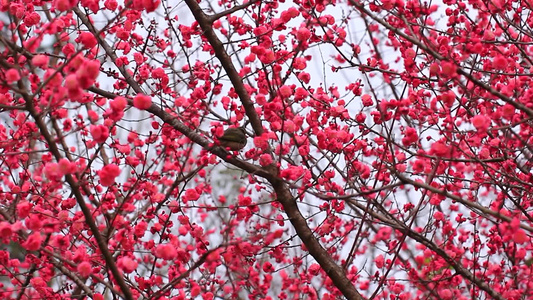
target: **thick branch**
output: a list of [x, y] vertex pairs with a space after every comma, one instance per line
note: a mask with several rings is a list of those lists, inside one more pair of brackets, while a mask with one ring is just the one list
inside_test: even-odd
[[276, 192], [277, 200], [282, 204], [284, 209], [296, 231], [299, 237], [305, 245], [312, 256], [320, 265], [336, 286], [343, 294], [348, 299], [352, 299], [361, 300], [365, 298], [357, 291], [352, 283], [347, 277], [342, 268], [339, 266], [322, 246], [309, 227], [306, 220], [299, 210], [296, 201], [290, 192], [286, 183], [279, 179], [270, 181]]
[[206, 15], [195, 0], [186, 0], [186, 2], [203, 31], [203, 34], [213, 48], [216, 56], [219, 60], [227, 74], [231, 82], [245, 109], [247, 115], [256, 135], [261, 135], [263, 132], [261, 121], [255, 110], [255, 108], [250, 96], [243, 83], [229, 56], [225, 50], [223, 44], [217, 36], [212, 27], [212, 18]]
[[[278, 200], [282, 205], [296, 231], [311, 254], [324, 270], [347, 299], [364, 299], [346, 276], [343, 270], [333, 259], [314, 236], [305, 219], [299, 210], [296, 201], [290, 191], [288, 186], [284, 181], [277, 177], [277, 168], [269, 168], [268, 172], [261, 168], [261, 174], [268, 173], [263, 175], [255, 172], [254, 173], [267, 179], [274, 188], [277, 196]], [[192, 0], [186, 0], [186, 2], [203, 31], [203, 34], [213, 48], [217, 57], [221, 63], [232, 83], [245, 109], [247, 115], [254, 130], [257, 135], [261, 135], [263, 131], [261, 121], [257, 114], [253, 103], [242, 81], [223, 45], [216, 35], [212, 27], [211, 18], [204, 13], [196, 1]], [[245, 163], [236, 160], [236, 163], [243, 164]], [[232, 162], [235, 166], [242, 167]]]

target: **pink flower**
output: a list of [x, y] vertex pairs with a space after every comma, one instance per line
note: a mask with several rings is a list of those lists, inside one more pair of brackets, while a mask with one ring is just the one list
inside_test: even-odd
[[186, 191], [184, 196], [184, 200], [186, 201], [191, 200], [189, 201], [194, 201], [199, 199], [200, 195], [194, 188], [192, 188], [187, 190]]
[[57, 0], [55, 1], [54, 1], [53, 5], [57, 10], [62, 12], [65, 11], [72, 9], [78, 2], [78, 0]]
[[489, 120], [483, 115], [476, 115], [471, 120], [473, 125], [477, 130], [482, 131], [486, 131], [490, 125], [490, 120]]
[[451, 90], [447, 92], [442, 94], [441, 97], [442, 101], [446, 106], [451, 107], [452, 107], [453, 103], [454, 103], [456, 98], [456, 94], [452, 91]]
[[304, 173], [303, 167], [301, 166], [289, 166], [288, 168], [281, 171], [280, 176], [283, 178], [291, 180], [296, 180], [300, 178]]
[[515, 108], [513, 105], [509, 104], [505, 104], [501, 109], [502, 109], [502, 113], [504, 118], [508, 119], [506, 120], [511, 120], [512, 118], [515, 114]]
[[370, 286], [370, 282], [367, 280], [365, 280], [361, 282], [360, 285], [360, 289], [363, 290], [368, 290], [369, 286]]
[[373, 102], [370, 95], [366, 94], [361, 97], [363, 105], [367, 107], [372, 106], [373, 104]]
[[456, 73], [456, 71], [457, 67], [451, 62], [445, 62], [447, 61], [443, 62], [442, 63], [441, 75], [443, 75], [446, 77], [453, 77]]
[[254, 145], [258, 148], [263, 151], [267, 149], [269, 145], [268, 143], [268, 139], [266, 135], [266, 134], [263, 135], [254, 137]]
[[300, 27], [297, 32], [296, 35], [297, 39], [300, 41], [307, 41], [311, 36], [311, 32], [308, 28], [304, 27]]
[[[310, 74], [306, 72], [302, 72], [298, 74], [298, 79], [302, 81], [307, 84], [310, 82]], [[306, 90], [304, 89], [303, 89], [304, 91]], [[307, 97], [307, 94], [306, 95]]]
[[95, 142], [100, 143], [104, 143], [109, 136], [109, 128], [103, 125], [91, 125], [90, 130], [91, 135], [95, 141]]
[[45, 175], [49, 180], [58, 181], [61, 179], [64, 174], [65, 173], [62, 173], [58, 164], [50, 162], [46, 164], [43, 170], [43, 172]]
[[48, 66], [49, 58], [48, 56], [43, 54], [38, 54], [40, 55], [37, 55], [32, 58], [32, 62], [34, 65], [43, 69]]
[[22, 219], [27, 217], [29, 214], [32, 208], [32, 204], [29, 202], [22, 202], [17, 205], [17, 211], [18, 217]]
[[259, 162], [261, 166], [265, 166], [270, 165], [273, 161], [272, 156], [269, 154], [262, 154], [259, 159]]
[[133, 100], [133, 106], [140, 110], [145, 110], [149, 108], [151, 106], [152, 102], [151, 97], [148, 96], [143, 94], [137, 94]]
[[24, 243], [22, 245], [26, 250], [31, 251], [36, 251], [40, 248], [42, 240], [42, 237], [40, 233], [39, 232], [35, 232], [28, 236], [28, 237]]
[[31, 12], [24, 17], [24, 22], [26, 26], [32, 26], [36, 25], [40, 22], [41, 18], [39, 14], [36, 12]]
[[69, 56], [73, 54], [76, 50], [73, 44], [69, 43], [67, 43], [64, 47], [63, 45], [62, 52], [67, 56]]
[[430, 154], [440, 157], [448, 157], [450, 153], [450, 147], [442, 141], [438, 141], [434, 143], [433, 143], [431, 147]]
[[69, 174], [74, 173], [76, 169], [76, 165], [75, 164], [70, 162], [68, 159], [64, 158], [61, 158], [58, 164], [59, 170], [62, 174]]
[[126, 273], [131, 273], [137, 269], [138, 265], [137, 261], [134, 260], [129, 257], [122, 257], [117, 261], [117, 265]]
[[287, 98], [291, 96], [292, 95], [292, 91], [291, 87], [287, 86], [288, 85], [284, 85], [279, 88], [279, 93], [283, 98]]
[[162, 68], [157, 68], [153, 70], [152, 73], [153, 78], [158, 79], [159, 79], [163, 78], [167, 76], [164, 69]]
[[127, 104], [127, 102], [126, 98], [122, 97], [116, 97], [114, 100], [109, 103], [110, 106], [112, 110], [116, 112], [121, 111], [122, 111], [126, 108]]
[[93, 85], [100, 71], [100, 62], [96, 60], [90, 60], [88, 61], [84, 61], [80, 66], [76, 74], [79, 84], [81, 88], [86, 89]]
[[80, 85], [77, 76], [74, 74], [69, 74], [65, 79], [64, 87], [65, 86], [68, 90], [75, 90], [80, 89]]
[[442, 212], [438, 211], [434, 213], [433, 217], [437, 220], [443, 220], [444, 218], [444, 214]]
[[142, 221], [134, 227], [134, 234], [139, 237], [143, 237], [144, 236], [148, 225], [146, 222]]
[[4, 222], [0, 222], [0, 238], [2, 239], [6, 238], [10, 238], [13, 232], [11, 226], [12, 225], [8, 222], [2, 221]]
[[504, 70], [508, 65], [507, 59], [502, 55], [497, 55], [493, 60], [492, 65], [495, 69]]
[[112, 11], [114, 11], [118, 6], [118, 2], [115, 0], [106, 0], [104, 4], [104, 7], [109, 10]]
[[95, 37], [92, 33], [88, 32], [82, 32], [79, 36], [78, 40], [85, 48], [89, 49], [94, 47], [97, 43], [97, 41]]
[[190, 293], [192, 297], [196, 297], [197, 296], [201, 293], [201, 287], [196, 284], [191, 288], [191, 292]]
[[149, 13], [155, 11], [160, 4], [162, 2], [159, 0], [142, 0], [142, 4], [145, 10]]
[[263, 271], [266, 273], [272, 273], [275, 269], [271, 263], [267, 261], [263, 265]]
[[109, 164], [105, 166], [99, 171], [98, 170], [98, 174], [100, 177], [100, 183], [105, 187], [113, 185], [115, 182], [115, 178], [120, 175], [120, 168], [115, 164]]
[[296, 124], [291, 120], [285, 120], [283, 126], [284, 124], [284, 128], [283, 128], [285, 132], [290, 134], [295, 132], [297, 129]]
[[266, 50], [264, 54], [259, 56], [260, 61], [264, 64], [270, 64], [274, 62], [276, 58], [275, 59], [275, 54], [272, 50], [268, 49], [269, 50]]
[[441, 289], [439, 292], [439, 296], [443, 299], [452, 299], [453, 295], [453, 292], [449, 289]]
[[320, 265], [315, 263], [310, 266], [309, 266], [308, 270], [310, 274], [315, 276], [319, 274], [321, 268]]
[[14, 68], [10, 69], [5, 73], [5, 75], [6, 81], [11, 82], [17, 81], [21, 79], [21, 77], [19, 71], [16, 69], [12, 69]]
[[418, 141], [418, 135], [416, 129], [408, 126], [404, 132], [404, 138], [402, 139], [402, 143], [406, 146], [408, 146]]
[[85, 261], [84, 261], [77, 266], [77, 270], [80, 275], [84, 277], [88, 277], [92, 272], [92, 268], [90, 263]]
[[383, 255], [378, 255], [374, 260], [375, 263], [377, 268], [382, 268], [384, 265], [384, 259]]
[[177, 257], [177, 252], [175, 246], [171, 244], [160, 244], [162, 245], [158, 245], [155, 251], [155, 253], [156, 257], [161, 258], [165, 260], [172, 260]]
[[513, 241], [518, 244], [523, 244], [529, 241], [529, 238], [523, 229], [518, 229], [514, 231], [513, 236]]
[[416, 53], [413, 48], [409, 48], [404, 51], [404, 55], [406, 59], [414, 59], [416, 57]]
[[432, 63], [430, 66], [429, 70], [430, 72], [430, 76], [435, 76], [439, 74], [440, 70], [440, 66], [436, 63]]

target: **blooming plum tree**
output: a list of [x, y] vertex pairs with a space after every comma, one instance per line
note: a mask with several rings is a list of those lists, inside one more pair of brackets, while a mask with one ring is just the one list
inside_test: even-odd
[[[1, 299], [350, 299], [533, 299], [533, 73], [533, 0], [468, 1], [360, 0], [223, 0], [215, 1], [107, 0], [14, 0], [0, 2], [0, 295]], [[218, 138], [230, 127], [244, 127], [249, 142], [243, 150], [235, 151], [221, 147]]]

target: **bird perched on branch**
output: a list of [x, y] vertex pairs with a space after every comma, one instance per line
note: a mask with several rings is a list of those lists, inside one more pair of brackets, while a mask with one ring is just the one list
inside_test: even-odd
[[246, 132], [242, 126], [237, 128], [228, 128], [221, 137], [218, 138], [220, 145], [231, 150], [236, 151], [240, 150], [246, 146], [247, 142]]

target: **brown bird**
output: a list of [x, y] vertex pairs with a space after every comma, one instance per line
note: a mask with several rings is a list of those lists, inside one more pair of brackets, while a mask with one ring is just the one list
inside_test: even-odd
[[236, 128], [228, 128], [221, 137], [218, 138], [220, 145], [231, 150], [236, 151], [243, 149], [247, 143], [246, 131], [241, 127]]

